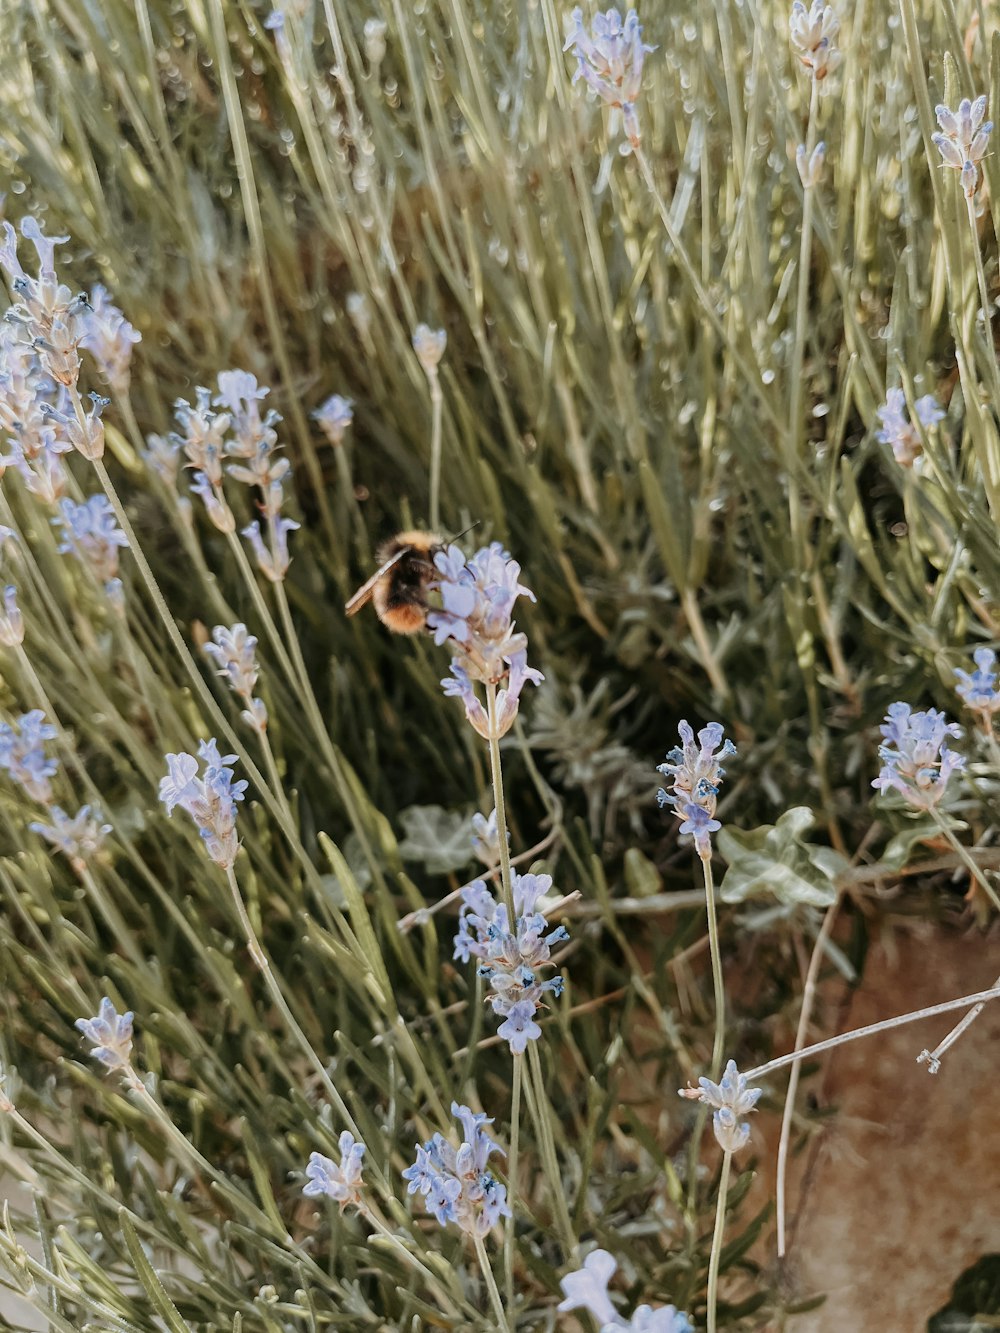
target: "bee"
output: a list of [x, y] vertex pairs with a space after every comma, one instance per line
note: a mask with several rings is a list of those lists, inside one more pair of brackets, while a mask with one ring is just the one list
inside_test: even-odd
[[354, 594], [345, 605], [346, 615], [352, 616], [371, 600], [380, 621], [393, 633], [408, 635], [417, 633], [425, 627], [428, 612], [427, 589], [434, 576], [434, 556], [446, 545], [437, 534], [422, 530], [406, 530], [396, 535], [381, 545], [376, 554], [380, 567]]

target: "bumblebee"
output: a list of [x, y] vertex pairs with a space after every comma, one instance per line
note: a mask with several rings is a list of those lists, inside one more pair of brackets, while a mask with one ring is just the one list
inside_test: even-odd
[[397, 534], [379, 547], [376, 556], [380, 567], [353, 595], [345, 605], [345, 613], [351, 617], [371, 600], [380, 621], [392, 632], [405, 635], [414, 634], [425, 628], [428, 610], [427, 589], [435, 574], [434, 556], [445, 547], [440, 535], [424, 530], [407, 530]]

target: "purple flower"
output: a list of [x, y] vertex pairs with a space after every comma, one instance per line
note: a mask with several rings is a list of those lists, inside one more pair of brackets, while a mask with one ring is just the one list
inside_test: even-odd
[[103, 494], [96, 494], [79, 504], [66, 497], [60, 503], [61, 517], [54, 518], [53, 523], [63, 527], [63, 540], [58, 549], [62, 553], [72, 553], [89, 568], [97, 579], [106, 584], [117, 577], [119, 565], [119, 549], [128, 546], [128, 539], [123, 530], [119, 528], [111, 505]]
[[365, 1145], [355, 1140], [352, 1134], [344, 1130], [339, 1139], [341, 1162], [339, 1167], [329, 1158], [317, 1152], [311, 1153], [306, 1170], [308, 1182], [303, 1189], [304, 1194], [311, 1197], [327, 1196], [339, 1202], [341, 1211], [349, 1204], [360, 1206], [362, 1185], [362, 1160], [366, 1150]]
[[45, 754], [44, 743], [57, 737], [56, 728], [45, 722], [44, 711], [36, 709], [24, 714], [12, 724], [0, 724], [0, 768], [4, 769], [22, 786], [29, 796], [47, 806], [52, 798], [51, 779], [58, 770], [58, 762]]
[[688, 802], [679, 811], [684, 817], [679, 829], [680, 834], [693, 836], [696, 848], [700, 856], [705, 857], [711, 854], [711, 834], [721, 829], [721, 823], [712, 817], [704, 806]]
[[89, 1053], [110, 1071], [129, 1069], [133, 1036], [133, 1011], [127, 1011], [119, 1016], [110, 998], [104, 997], [101, 1002], [98, 1014], [90, 1019], [79, 1018], [75, 1022], [75, 1026], [95, 1048]]
[[972, 674], [956, 668], [955, 674], [959, 681], [956, 692], [970, 711], [978, 714], [986, 731], [991, 732], [993, 716], [1000, 710], [1000, 692], [996, 687], [998, 673], [994, 670], [997, 654], [989, 648], [979, 648], [974, 653], [976, 669]]
[[169, 816], [178, 805], [195, 820], [211, 861], [225, 869], [232, 868], [240, 846], [236, 831], [236, 803], [243, 800], [248, 783], [244, 781], [233, 782], [234, 770], [228, 766], [236, 760], [236, 755], [220, 755], [215, 738], [200, 743], [198, 754], [205, 764], [204, 776], [198, 776], [198, 760], [187, 752], [166, 755], [168, 774], [160, 781], [159, 796]]
[[438, 373], [437, 368], [446, 348], [447, 336], [444, 329], [434, 330], [424, 323], [419, 323], [414, 331], [411, 342], [420, 364], [429, 378], [435, 377]]
[[933, 809], [943, 797], [949, 777], [964, 768], [966, 759], [948, 748], [945, 738], [961, 736], [961, 728], [956, 724], [947, 722], [943, 713], [933, 709], [914, 713], [907, 703], [899, 702], [890, 705], [885, 721], [880, 728], [884, 740], [878, 751], [884, 765], [871, 785], [883, 793], [895, 788], [914, 809]]
[[596, 1249], [586, 1256], [582, 1268], [564, 1276], [559, 1280], [564, 1293], [564, 1298], [557, 1308], [561, 1312], [586, 1309], [600, 1326], [620, 1324], [619, 1316], [608, 1295], [607, 1286], [617, 1269], [617, 1262], [610, 1253], [602, 1249]]
[[510, 1005], [506, 1012], [506, 1019], [498, 1028], [498, 1034], [508, 1042], [511, 1054], [524, 1054], [529, 1040], [537, 1040], [541, 1035], [541, 1027], [533, 1020], [536, 1008], [534, 1003], [528, 1000], [520, 1000]]
[[450, 1109], [461, 1125], [465, 1138], [457, 1149], [439, 1133], [425, 1143], [417, 1146], [415, 1163], [401, 1173], [408, 1184], [408, 1194], [422, 1194], [427, 1209], [442, 1226], [452, 1222], [472, 1236], [484, 1237], [503, 1217], [511, 1216], [504, 1186], [498, 1182], [487, 1168], [490, 1156], [503, 1152], [482, 1127], [493, 1123], [486, 1116], [453, 1102]]
[[639, 148], [640, 133], [635, 104], [639, 94], [645, 54], [652, 52], [655, 47], [642, 43], [642, 31], [635, 9], [630, 9], [623, 22], [619, 10], [612, 8], [594, 15], [589, 33], [584, 23], [582, 8], [573, 9], [570, 17], [571, 27], [563, 49], [575, 51], [578, 66], [572, 81], [582, 79], [607, 106], [622, 109], [625, 133], [631, 148]]

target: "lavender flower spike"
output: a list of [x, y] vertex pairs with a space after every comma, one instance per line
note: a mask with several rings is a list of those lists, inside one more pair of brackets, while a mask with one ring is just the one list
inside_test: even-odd
[[737, 751], [732, 741], [723, 739], [723, 729], [720, 723], [710, 723], [699, 731], [696, 745], [693, 730], [687, 722], [682, 720], [678, 728], [682, 744], [668, 753], [664, 764], [658, 766], [657, 771], [668, 780], [669, 788], [658, 790], [657, 799], [661, 808], [669, 806], [682, 821], [680, 833], [693, 836], [698, 854], [704, 858], [711, 854], [710, 836], [722, 826], [715, 818], [718, 794], [725, 771], [720, 762]]
[[584, 24], [582, 8], [576, 7], [570, 15], [571, 26], [563, 50], [573, 50], [579, 64], [572, 81], [582, 79], [606, 105], [621, 109], [628, 147], [623, 146], [625, 153], [640, 146], [640, 130], [635, 105], [639, 95], [645, 55], [657, 49], [642, 42], [642, 30], [635, 9], [629, 9], [623, 22], [619, 11], [613, 8], [595, 15], [589, 32]]
[[671, 1305], [654, 1309], [647, 1305], [640, 1305], [629, 1320], [618, 1314], [609, 1297], [606, 1287], [617, 1268], [617, 1262], [611, 1254], [601, 1248], [588, 1253], [582, 1268], [566, 1275], [560, 1281], [564, 1294], [564, 1299], [557, 1308], [561, 1312], [584, 1309], [590, 1313], [601, 1328], [602, 1333], [612, 1333], [616, 1330], [631, 1330], [635, 1333], [695, 1333], [686, 1315]]
[[45, 714], [36, 708], [23, 715], [12, 724], [0, 724], [0, 768], [4, 769], [22, 786], [29, 796], [47, 806], [52, 800], [51, 778], [58, 772], [58, 762], [45, 754], [44, 743], [57, 737], [56, 728], [45, 722]]
[[332, 394], [311, 415], [323, 431], [330, 443], [335, 446], [341, 445], [347, 430], [353, 420], [353, 401], [338, 394]]
[[341, 1162], [339, 1167], [329, 1158], [317, 1152], [311, 1153], [306, 1170], [308, 1182], [302, 1190], [305, 1195], [311, 1197], [327, 1196], [339, 1202], [341, 1211], [349, 1205], [360, 1206], [362, 1185], [362, 1160], [366, 1150], [364, 1143], [356, 1141], [350, 1132], [344, 1130], [339, 1139]]
[[[489, 739], [493, 730], [498, 738], [508, 733], [518, 713], [520, 695], [526, 683], [539, 684], [544, 678], [540, 672], [527, 666], [527, 636], [516, 631], [512, 617], [515, 600], [522, 595], [535, 600], [530, 590], [519, 583], [520, 566], [497, 541], [477, 552], [467, 563], [458, 546], [449, 546], [435, 556], [437, 579], [431, 586], [440, 593], [442, 608], [429, 612], [427, 622], [439, 645], [450, 639], [456, 648], [451, 664], [451, 678], [441, 682], [445, 693], [462, 699], [469, 722], [482, 737]], [[474, 682], [497, 685], [506, 679], [506, 685], [497, 692], [495, 716], [491, 719], [474, 689]]]
[[53, 806], [50, 811], [51, 824], [35, 821], [28, 826], [68, 859], [76, 872], [81, 873], [87, 862], [97, 851], [112, 828], [110, 824], [102, 823], [100, 811], [85, 804], [72, 819], [59, 807]]
[[101, 1002], [98, 1014], [88, 1019], [82, 1018], [75, 1020], [75, 1026], [94, 1046], [90, 1054], [109, 1070], [130, 1071], [134, 1013], [128, 1010], [119, 1016], [110, 998], [104, 997]]
[[240, 846], [236, 831], [236, 802], [242, 801], [248, 785], [246, 781], [233, 782], [234, 770], [227, 766], [235, 761], [236, 755], [220, 755], [215, 738], [200, 743], [198, 754], [205, 763], [204, 776], [198, 777], [198, 759], [186, 752], [166, 755], [168, 774], [160, 781], [159, 798], [165, 806], [169, 816], [177, 805], [191, 815], [198, 827], [211, 861], [228, 871], [234, 863]]
[[713, 1127], [718, 1142], [725, 1152], [737, 1152], [748, 1142], [751, 1127], [738, 1119], [753, 1110], [762, 1093], [762, 1089], [749, 1087], [746, 1076], [739, 1073], [735, 1061], [730, 1060], [718, 1085], [705, 1077], [699, 1078], [699, 1089], [688, 1088], [680, 1090], [679, 1095], [714, 1108]]
[[839, 21], [833, 7], [820, 0], [813, 0], [808, 10], [802, 0], [794, 0], [789, 21], [789, 34], [792, 51], [816, 81], [824, 79], [838, 67], [842, 57], [835, 44], [839, 29]]
[[502, 1151], [481, 1126], [493, 1123], [486, 1116], [453, 1102], [450, 1110], [461, 1124], [465, 1137], [458, 1150], [439, 1133], [416, 1149], [416, 1162], [402, 1172], [410, 1194], [421, 1193], [428, 1210], [442, 1227], [452, 1222], [471, 1236], [482, 1238], [486, 1236], [502, 1217], [511, 1217], [505, 1189], [487, 1168], [489, 1157]]
[[959, 682], [956, 686], [956, 692], [968, 709], [979, 716], [984, 730], [988, 734], [992, 731], [994, 715], [1000, 710], [1000, 692], [997, 688], [998, 673], [994, 668], [998, 656], [993, 650], [982, 647], [973, 652], [976, 669], [972, 674], [957, 668], [954, 673]]
[[123, 395], [128, 392], [130, 381], [130, 367], [133, 345], [141, 341], [141, 336], [112, 302], [106, 289], [98, 283], [91, 291], [88, 308], [83, 317], [84, 333], [79, 344], [92, 354], [102, 378], [115, 394]]
[[978, 184], [979, 166], [985, 154], [993, 124], [985, 120], [988, 101], [984, 94], [973, 102], [964, 98], [954, 112], [944, 105], [938, 105], [935, 110], [941, 132], [931, 136], [941, 156], [943, 166], [959, 172], [963, 191], [968, 199], [972, 200]]
[[871, 785], [884, 794], [891, 789], [897, 790], [915, 810], [929, 810], [937, 806], [944, 795], [949, 777], [965, 767], [965, 759], [947, 747], [947, 737], [958, 737], [963, 733], [957, 724], [947, 722], [943, 713], [933, 709], [914, 713], [907, 703], [898, 702], [890, 705], [885, 722], [879, 727], [884, 740], [878, 751], [884, 765]]
[[[896, 461], [901, 467], [912, 468], [924, 451], [920, 433], [915, 424], [908, 419], [904, 392], [899, 387], [887, 390], [886, 401], [876, 412], [883, 427], [876, 434], [876, 439], [882, 443], [889, 443]], [[916, 419], [924, 431], [928, 431], [944, 418], [945, 414], [934, 395], [925, 395], [915, 402]]]
[[118, 577], [119, 549], [128, 546], [128, 538], [122, 529], [118, 527], [111, 505], [103, 494], [96, 494], [79, 504], [65, 497], [60, 504], [61, 516], [52, 521], [62, 527], [64, 536], [59, 548], [60, 553], [72, 553], [86, 566], [90, 568], [96, 578], [106, 584]]
[[263, 700], [252, 698], [259, 673], [256, 657], [257, 638], [248, 634], [245, 624], [237, 623], [231, 627], [215, 626], [212, 632], [213, 642], [204, 644], [204, 652], [214, 660], [219, 670], [219, 675], [225, 678], [233, 692], [248, 705], [241, 715], [245, 722], [259, 732], [263, 732], [267, 724], [267, 711]]
[[9, 585], [4, 589], [3, 598], [3, 609], [0, 613], [0, 644], [7, 647], [14, 647], [23, 643], [24, 633], [24, 627], [22, 615], [17, 605], [17, 590], [13, 585]]

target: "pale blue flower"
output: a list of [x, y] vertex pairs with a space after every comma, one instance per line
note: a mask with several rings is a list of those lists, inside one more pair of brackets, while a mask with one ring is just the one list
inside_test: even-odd
[[17, 605], [17, 588], [9, 584], [4, 590], [3, 597], [3, 609], [0, 613], [0, 644], [9, 647], [15, 647], [23, 642], [24, 634], [24, 627], [22, 615]]
[[214, 484], [207, 472], [199, 470], [194, 472], [191, 484], [191, 490], [202, 499], [209, 519], [218, 530], [224, 533], [234, 532], [236, 525], [233, 513], [223, 495], [220, 483]]
[[210, 860], [224, 869], [232, 868], [240, 847], [236, 831], [237, 802], [243, 801], [248, 782], [244, 781], [233, 782], [234, 770], [227, 766], [236, 761], [236, 755], [220, 755], [215, 738], [200, 743], [198, 754], [205, 764], [204, 774], [199, 776], [198, 760], [187, 752], [167, 754], [168, 774], [160, 781], [159, 798], [164, 804], [169, 816], [178, 805], [193, 818], [205, 843]]
[[455, 651], [450, 665], [451, 677], [441, 682], [446, 695], [461, 697], [470, 723], [483, 738], [490, 738], [491, 720], [476, 691], [474, 682], [496, 685], [505, 682], [498, 691], [492, 729], [501, 738], [513, 726], [524, 684], [539, 684], [544, 678], [538, 670], [527, 666], [527, 636], [516, 630], [512, 617], [515, 602], [521, 595], [536, 600], [530, 590], [520, 583], [520, 566], [499, 543], [495, 542], [480, 550], [467, 561], [458, 546], [451, 545], [435, 555], [436, 579], [432, 585], [439, 593], [442, 605], [428, 613], [427, 623], [439, 645], [449, 640]]
[[622, 110], [625, 133], [631, 147], [639, 148], [640, 132], [635, 104], [639, 95], [645, 55], [656, 48], [642, 42], [642, 30], [635, 9], [629, 9], [623, 22], [620, 12], [614, 8], [595, 14], [589, 32], [584, 23], [582, 10], [578, 6], [570, 15], [571, 26], [563, 50], [573, 49], [578, 65], [572, 81], [582, 79], [606, 105]]
[[[879, 442], [889, 444], [899, 466], [911, 468], [924, 451], [920, 433], [914, 424], [908, 418], [905, 395], [902, 389], [894, 388], [887, 391], [886, 402], [876, 411], [882, 426], [876, 433], [876, 438]], [[926, 432], [944, 419], [945, 414], [934, 395], [925, 395], [915, 402], [915, 417]]]
[[311, 1197], [327, 1196], [335, 1200], [340, 1204], [341, 1211], [350, 1204], [360, 1207], [362, 1185], [362, 1160], [367, 1148], [362, 1142], [356, 1141], [351, 1133], [343, 1131], [338, 1139], [341, 1161], [339, 1167], [329, 1158], [317, 1152], [311, 1153], [306, 1170], [308, 1182], [303, 1189], [304, 1194]]
[[979, 165], [984, 158], [993, 124], [985, 119], [988, 102], [984, 94], [973, 101], [963, 99], [954, 113], [945, 105], [938, 105], [935, 110], [941, 132], [931, 136], [941, 156], [943, 166], [958, 172], [964, 193], [969, 200], [974, 196], [978, 183]]
[[213, 628], [212, 634], [213, 642], [204, 644], [204, 652], [215, 661], [220, 675], [226, 679], [232, 691], [248, 705], [240, 716], [257, 731], [263, 732], [267, 724], [267, 710], [263, 701], [252, 697], [259, 674], [256, 658], [257, 638], [249, 634], [244, 624], [238, 623], [229, 628], [220, 625]]
[[96, 494], [79, 504], [66, 497], [60, 503], [61, 516], [53, 519], [53, 523], [63, 528], [63, 540], [59, 546], [60, 553], [72, 553], [104, 584], [118, 576], [120, 549], [128, 546], [128, 537], [118, 525], [111, 504], [103, 494]]
[[688, 802], [678, 811], [684, 817], [679, 829], [679, 834], [693, 836], [696, 849], [701, 857], [709, 855], [711, 848], [711, 834], [721, 829], [721, 823], [712, 817], [704, 806]]
[[[475, 856], [489, 868], [498, 864], [500, 859], [500, 843], [497, 825], [497, 813], [494, 808], [488, 818], [477, 811], [472, 817], [472, 846]], [[505, 836], [509, 844], [510, 837], [508, 831]]]
[[59, 807], [53, 806], [50, 811], [51, 824], [35, 821], [29, 825], [30, 829], [40, 835], [57, 850], [63, 853], [76, 869], [81, 869], [100, 847], [108, 833], [112, 832], [112, 825], [101, 822], [101, 811], [85, 804], [72, 819]]
[[18, 336], [36, 352], [41, 366], [55, 381], [64, 386], [74, 386], [78, 380], [80, 363], [78, 345], [85, 331], [83, 321], [88, 299], [82, 294], [73, 295], [69, 288], [59, 282], [55, 270], [54, 251], [56, 245], [66, 241], [69, 237], [46, 237], [37, 220], [30, 216], [22, 219], [21, 234], [33, 244], [39, 259], [39, 276], [33, 279], [25, 272], [17, 256], [17, 235], [8, 221], [2, 224], [4, 239], [0, 246], [0, 264], [8, 273], [16, 300], [3, 317], [17, 328]]
[[107, 290], [98, 283], [90, 292], [89, 305], [83, 317], [84, 333], [80, 343], [94, 358], [101, 376], [116, 394], [127, 394], [130, 381], [130, 367], [133, 345], [141, 341], [141, 335], [124, 316], [122, 311], [112, 303]]
[[947, 747], [947, 737], [960, 737], [963, 730], [956, 724], [947, 722], [944, 713], [931, 709], [914, 713], [907, 703], [897, 702], [889, 706], [885, 722], [879, 727], [884, 740], [878, 751], [884, 766], [871, 785], [884, 794], [891, 789], [898, 791], [914, 809], [928, 810], [935, 807], [944, 795], [949, 777], [965, 767], [965, 759]]
[[353, 400], [334, 393], [312, 412], [312, 418], [318, 423], [332, 445], [338, 446], [342, 443], [348, 427], [353, 423]]
[[838, 67], [842, 57], [835, 44], [839, 29], [839, 21], [833, 7], [820, 0], [813, 0], [808, 10], [802, 0], [794, 0], [791, 10], [789, 25], [790, 44], [795, 55], [816, 81], [824, 79]]
[[433, 330], [426, 323], [419, 323], [414, 331], [411, 339], [414, 350], [420, 363], [428, 377], [437, 376], [437, 368], [446, 348], [447, 336], [444, 329]]
[[992, 718], [1000, 709], [1000, 692], [997, 688], [996, 653], [989, 648], [979, 648], [974, 653], [976, 669], [972, 674], [956, 668], [954, 673], [959, 681], [956, 692], [970, 711], [979, 714], [985, 729], [992, 730]]
[[551, 876], [511, 873], [516, 921], [514, 930], [510, 930], [506, 905], [497, 901], [482, 879], [463, 887], [458, 933], [455, 938], [454, 957], [466, 963], [471, 957], [479, 960], [479, 975], [490, 982], [490, 1003], [494, 1012], [505, 1020], [498, 1029], [515, 1054], [523, 1053], [529, 1040], [538, 1040], [542, 1030], [532, 1019], [547, 995], [560, 995], [564, 984], [561, 975], [542, 981], [538, 973], [551, 965], [551, 946], [570, 938], [564, 926], [550, 930], [544, 912], [537, 910], [538, 900], [552, 888]]
[[271, 524], [273, 548], [265, 543], [261, 531], [261, 524], [257, 519], [242, 530], [242, 535], [249, 540], [259, 569], [272, 582], [283, 582], [290, 563], [290, 555], [288, 549], [288, 534], [300, 527], [299, 523], [290, 519], [279, 517]]
[[415, 1164], [401, 1172], [411, 1194], [422, 1194], [427, 1209], [442, 1226], [452, 1222], [470, 1235], [483, 1237], [504, 1217], [511, 1216], [505, 1189], [487, 1168], [489, 1157], [503, 1151], [485, 1132], [483, 1126], [493, 1123], [485, 1115], [453, 1102], [451, 1112], [460, 1122], [465, 1138], [457, 1149], [438, 1132], [424, 1144], [417, 1146]]
[[739, 1119], [754, 1109], [763, 1089], [750, 1087], [746, 1076], [739, 1073], [735, 1061], [729, 1059], [723, 1076], [717, 1084], [705, 1077], [699, 1078], [699, 1089], [688, 1088], [680, 1090], [679, 1095], [714, 1108], [713, 1129], [717, 1140], [726, 1152], [735, 1152], [744, 1147], [749, 1138], [750, 1125]]
[[0, 767], [22, 786], [29, 796], [47, 806], [53, 797], [50, 780], [58, 771], [58, 761], [45, 754], [45, 742], [56, 738], [58, 733], [55, 727], [45, 721], [43, 710], [35, 709], [24, 714], [12, 724], [0, 724]]
[[81, 420], [74, 410], [62, 410], [44, 402], [39, 404], [39, 411], [44, 419], [55, 426], [63, 441], [90, 460], [103, 458], [105, 435], [102, 413], [111, 400], [92, 392], [87, 395], [91, 404]]
[[597, 1249], [588, 1254], [581, 1268], [564, 1276], [560, 1281], [564, 1294], [564, 1299], [557, 1308], [561, 1312], [584, 1309], [590, 1313], [601, 1328], [601, 1333], [612, 1333], [616, 1330], [630, 1330], [634, 1333], [694, 1333], [693, 1327], [685, 1314], [679, 1312], [671, 1305], [654, 1309], [647, 1305], [638, 1306], [631, 1319], [620, 1316], [612, 1303], [607, 1288], [617, 1268], [617, 1262], [610, 1253], [602, 1249]]
[[129, 1068], [133, 1038], [133, 1027], [134, 1013], [129, 1010], [119, 1016], [113, 1002], [105, 996], [101, 1002], [98, 1015], [88, 1019], [82, 1018], [75, 1020], [75, 1027], [92, 1043], [94, 1049], [89, 1053], [110, 1071]]

